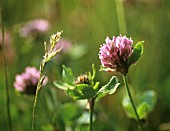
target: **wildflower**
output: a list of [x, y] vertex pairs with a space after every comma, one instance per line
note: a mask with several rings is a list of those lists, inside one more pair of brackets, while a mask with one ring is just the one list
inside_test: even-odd
[[117, 37], [113, 36], [113, 38], [111, 41], [108, 36], [105, 41], [106, 41], [106, 44], [103, 44], [100, 48], [99, 54], [99, 58], [103, 67], [109, 68], [109, 71], [117, 71], [123, 74], [127, 74], [129, 68], [127, 63], [128, 61], [129, 56], [131, 55], [133, 51], [133, 47], [132, 46], [133, 41], [130, 37], [130, 39], [125, 36], [121, 36], [121, 35]]
[[[33, 94], [33, 96], [36, 92], [36, 90], [39, 78], [40, 78], [40, 72], [34, 67], [26, 67], [25, 72], [24, 72], [21, 74], [20, 75], [16, 75], [16, 80], [14, 84], [15, 89], [20, 92], [23, 93], [29, 94]], [[44, 85], [47, 83], [48, 79], [46, 77], [43, 82], [43, 86]]]
[[25, 25], [22, 29], [21, 27], [20, 33], [21, 37], [28, 37], [35, 34], [42, 34], [48, 31], [50, 27], [50, 25], [48, 21], [46, 20], [40, 19], [36, 19], [32, 21], [30, 21], [27, 23]]
[[90, 131], [92, 130], [93, 117], [95, 101], [98, 96], [98, 100], [99, 99], [105, 96], [105, 95], [114, 93], [116, 90], [116, 89], [120, 83], [117, 80], [115, 76], [113, 76], [109, 82], [109, 83], [104, 86], [99, 86], [100, 83], [99, 82], [95, 82], [94, 79], [96, 75], [96, 70], [94, 66], [94, 64], [92, 64], [92, 73], [90, 72], [88, 72], [77, 77], [76, 81], [75, 78], [73, 74], [72, 69], [67, 67], [63, 65], [62, 67], [63, 67], [62, 77], [64, 82], [54, 82], [55, 86], [63, 90], [71, 97], [75, 100], [87, 100], [87, 107], [89, 111], [90, 116], [89, 117], [90, 119], [89, 123]]
[[[121, 36], [121, 35], [117, 37], [113, 36], [113, 38], [111, 41], [107, 36], [106, 40], [106, 44], [103, 44], [100, 48], [99, 54], [99, 58], [101, 61], [101, 63], [104, 68], [104, 70], [109, 71], [115, 71], [119, 72], [123, 75], [123, 79], [131, 104], [131, 105], [135, 114], [136, 115], [134, 115], [138, 122], [139, 126], [141, 130], [144, 130], [143, 125], [141, 121], [136, 108], [133, 101], [131, 93], [129, 89], [127, 78], [128, 68], [129, 70], [130, 65], [134, 63], [139, 59], [143, 52], [143, 45], [144, 41], [141, 41], [136, 44], [134, 48], [132, 46], [133, 41], [132, 41], [131, 37], [130, 39], [125, 36]], [[110, 82], [109, 84], [111, 84]]]

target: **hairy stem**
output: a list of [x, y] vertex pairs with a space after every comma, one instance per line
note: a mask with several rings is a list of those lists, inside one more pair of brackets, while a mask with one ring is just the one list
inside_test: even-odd
[[3, 16], [3, 2], [4, 1], [0, 0], [1, 15], [1, 24], [2, 28], [1, 26], [2, 38], [2, 56], [3, 62], [4, 74], [5, 80], [4, 78], [6, 90], [6, 105], [7, 111], [8, 123], [9, 131], [12, 131], [11, 114], [10, 116], [10, 99], [9, 88], [8, 83], [7, 68], [6, 60], [5, 51], [4, 36], [4, 31]]
[[139, 126], [142, 131], [144, 131], [144, 128], [142, 123], [140, 119], [135, 106], [132, 98], [128, 84], [127, 77], [126, 75], [123, 75], [123, 78], [126, 89], [130, 100], [135, 113], [137, 120]]

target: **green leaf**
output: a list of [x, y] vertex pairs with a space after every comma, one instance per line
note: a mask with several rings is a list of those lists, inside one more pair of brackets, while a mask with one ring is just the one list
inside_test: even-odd
[[64, 65], [62, 65], [63, 68], [62, 77], [64, 81], [65, 82], [70, 85], [75, 85], [73, 84], [74, 82], [74, 78], [73, 73], [71, 69], [72, 68], [68, 68]]
[[139, 41], [141, 42], [138, 42], [135, 46], [133, 50], [133, 52], [128, 59], [127, 65], [128, 67], [132, 64], [134, 63], [139, 59], [143, 52], [143, 47], [144, 41]]
[[82, 115], [82, 110], [79, 106], [74, 103], [67, 103], [63, 105], [62, 106], [60, 109], [60, 110], [59, 114], [63, 122], [67, 124], [67, 125], [71, 125], [75, 124], [76, 120]]
[[94, 86], [93, 87], [94, 90], [97, 91], [99, 90], [99, 86], [100, 82], [96, 82]]
[[84, 98], [84, 99], [88, 99], [91, 98], [96, 95], [96, 93], [94, 89], [93, 90], [92, 86], [85, 84], [78, 84], [77, 86], [76, 84], [76, 89], [80, 92], [81, 92]]
[[75, 100], [80, 99], [87, 99], [91, 98], [96, 95], [96, 93], [94, 89], [89, 85], [85, 84], [79, 84], [73, 89], [69, 89], [67, 90], [67, 94]]
[[69, 85], [66, 83], [54, 81], [53, 84], [58, 88], [65, 91], [69, 88], [72, 89], [75, 87], [70, 85]]
[[91, 72], [88, 72], [87, 76], [88, 74], [88, 78], [92, 86], [94, 86], [94, 79], [96, 74], [96, 70], [94, 66], [94, 64], [92, 64], [92, 75]]
[[148, 104], [149, 103], [144, 102], [140, 104], [137, 109], [138, 114], [140, 119], [142, 119], [146, 117], [150, 109], [148, 108], [150, 108]]
[[100, 94], [112, 94], [116, 91], [117, 87], [121, 84], [118, 82], [118, 80], [116, 76], [114, 76], [110, 79], [109, 83], [108, 83], [104, 86], [97, 92]]
[[129, 98], [128, 96], [125, 96], [122, 101], [122, 105], [124, 108], [126, 115], [130, 118], [137, 119], [133, 108]]
[[92, 76], [92, 80], [94, 80], [96, 74], [96, 70], [93, 63], [92, 65], [92, 71], [93, 75]]
[[140, 102], [139, 106], [137, 110], [139, 111], [139, 117], [142, 118], [146, 117], [148, 113], [150, 113], [153, 109], [155, 105], [157, 100], [157, 96], [155, 91], [151, 90], [147, 90], [149, 91], [144, 92], [142, 96], [140, 98]]
[[65, 92], [71, 97], [72, 97], [73, 100], [84, 99], [85, 99], [83, 95], [79, 92], [77, 92], [79, 91], [75, 89], [71, 89], [67, 88], [69, 89]]
[[[152, 111], [156, 103], [157, 96], [155, 91], [153, 91], [149, 90], [149, 91], [144, 92], [144, 94], [140, 96], [138, 106], [136, 107], [137, 109], [138, 114], [140, 119], [146, 118], [149, 112], [150, 113]], [[126, 114], [129, 118], [133, 118], [136, 119], [135, 113], [132, 107], [131, 103], [129, 99], [130, 98], [126, 96], [126, 98], [125, 96], [122, 102], [122, 104], [125, 110]]]

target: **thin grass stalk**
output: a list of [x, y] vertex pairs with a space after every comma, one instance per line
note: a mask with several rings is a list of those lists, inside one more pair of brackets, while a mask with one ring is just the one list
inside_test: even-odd
[[40, 73], [40, 77], [38, 81], [36, 92], [36, 93], [33, 106], [32, 121], [32, 130], [34, 130], [34, 126], [35, 116], [36, 106], [39, 93], [41, 88], [43, 84], [43, 80], [44, 80], [46, 76], [46, 71], [44, 74], [44, 69], [47, 63], [53, 59], [56, 55], [62, 48], [62, 47], [58, 49], [55, 49], [55, 46], [61, 37], [61, 34], [63, 31], [59, 32], [56, 32], [58, 33], [52, 35], [50, 38], [50, 46], [51, 44], [50, 50], [47, 49], [47, 45], [45, 41], [44, 43], [45, 55], [44, 54], [43, 59], [40, 63], [40, 69], [39, 67]]
[[127, 30], [125, 16], [124, 8], [123, 4], [123, 0], [115, 0], [116, 4], [117, 18], [118, 20], [119, 32], [123, 34], [127, 34]]
[[8, 127], [9, 131], [12, 131], [12, 124], [11, 120], [10, 107], [10, 100], [9, 87], [8, 83], [7, 68], [6, 58], [5, 51], [6, 53], [5, 49], [4, 38], [5, 37], [4, 32], [3, 16], [3, 2], [4, 1], [0, 0], [0, 4], [1, 16], [1, 25], [2, 41], [2, 54], [3, 64], [4, 78], [6, 95], [6, 103], [7, 113], [8, 123]]
[[45, 62], [42, 60], [40, 64], [40, 77], [37, 85], [36, 94], [34, 100], [33, 108], [32, 121], [32, 130], [34, 130], [35, 115], [36, 110], [36, 106], [39, 93], [43, 83], [43, 79], [44, 80], [46, 76], [47, 75], [43, 74], [44, 67], [45, 69], [46, 62]]

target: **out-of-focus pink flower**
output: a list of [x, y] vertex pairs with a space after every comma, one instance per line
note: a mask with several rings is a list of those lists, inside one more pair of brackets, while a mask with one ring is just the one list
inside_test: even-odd
[[59, 48], [63, 47], [62, 48], [61, 52], [67, 53], [72, 47], [72, 44], [70, 40], [64, 39], [60, 39], [58, 43], [56, 44], [55, 48], [59, 49]]
[[[11, 32], [5, 31], [4, 36], [4, 43], [5, 51], [6, 61], [9, 63], [11, 63], [15, 61], [16, 55], [15, 51], [12, 46], [12, 37], [10, 33]], [[0, 58], [2, 58], [2, 57], [1, 54], [2, 56], [1, 50], [2, 52], [2, 34], [0, 31]], [[1, 64], [3, 61], [3, 59], [0, 59], [0, 66], [3, 64]]]
[[130, 39], [125, 36], [121, 36], [121, 35], [117, 37], [113, 36], [113, 38], [111, 41], [108, 36], [105, 41], [107, 42], [101, 46], [100, 49], [99, 54], [99, 58], [101, 61], [102, 66], [110, 69], [110, 71], [117, 71], [123, 74], [127, 74], [128, 70], [127, 61], [129, 57], [132, 53], [133, 52], [133, 48], [132, 45], [133, 41], [130, 37]]
[[55, 58], [58, 62], [58, 63], [62, 62], [63, 58], [68, 58], [64, 56], [67, 55], [70, 53], [70, 52], [73, 46], [72, 45], [71, 41], [67, 39], [62, 38], [64, 39], [61, 38], [55, 46], [54, 48], [55, 50], [58, 49], [62, 48], [59, 54], [55, 56]]
[[[12, 42], [12, 38], [10, 33], [9, 32], [5, 32], [4, 35], [4, 43], [6, 47], [10, 45]], [[0, 33], [0, 50], [2, 47], [2, 33]]]
[[21, 27], [20, 33], [21, 37], [27, 37], [37, 34], [42, 34], [48, 31], [50, 27], [50, 23], [46, 20], [40, 19], [36, 19], [32, 21], [30, 21], [27, 23], [25, 25], [22, 29]]
[[[16, 76], [16, 81], [14, 82], [14, 86], [16, 90], [22, 93], [31, 94], [33, 94], [33, 96], [36, 92], [36, 90], [39, 78], [40, 78], [40, 74], [39, 70], [38, 70], [34, 67], [26, 67], [25, 72], [21, 73], [23, 74], [17, 75]], [[49, 78], [45, 78], [43, 82], [43, 86], [44, 85], [47, 83], [48, 79]]]

